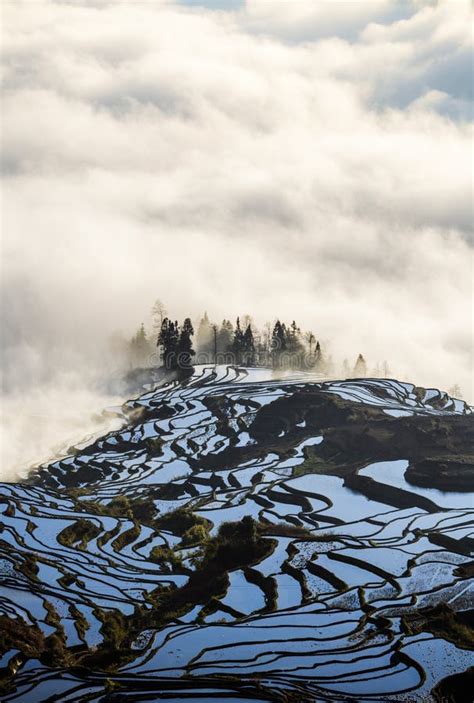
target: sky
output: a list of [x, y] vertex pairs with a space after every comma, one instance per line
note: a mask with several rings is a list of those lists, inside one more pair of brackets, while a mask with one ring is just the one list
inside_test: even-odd
[[472, 177], [471, 166], [472, 14], [468, 1], [333, 0], [159, 1], [4, 0], [2, 4], [2, 136], [1, 278], [3, 387], [10, 400], [78, 373], [85, 384], [92, 368], [102, 370], [104, 340], [115, 331], [130, 335], [142, 320], [146, 323], [153, 300], [160, 296], [174, 317], [198, 316], [206, 309], [214, 320], [251, 312], [259, 323], [277, 317], [297, 322], [327, 342], [336, 360], [362, 352], [371, 361], [388, 359], [395, 376], [423, 385], [448, 388], [457, 382], [472, 402]]

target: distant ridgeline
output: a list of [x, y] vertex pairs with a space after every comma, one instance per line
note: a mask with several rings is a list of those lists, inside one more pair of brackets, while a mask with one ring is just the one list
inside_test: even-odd
[[[187, 317], [182, 324], [169, 318], [162, 305], [155, 313], [154, 326], [156, 333], [155, 339], [147, 334], [143, 323], [129, 344], [130, 364], [135, 367], [164, 365], [167, 369], [187, 368], [196, 364], [213, 363], [251, 367], [258, 366], [285, 369], [309, 369], [328, 376], [335, 374], [333, 358], [323, 350], [321, 343], [311, 331], [303, 332], [294, 320], [289, 325], [278, 320], [274, 323], [266, 323], [260, 331], [249, 315], [237, 318], [234, 326], [229, 319], [224, 319], [220, 325], [213, 323], [205, 312], [197, 327], [196, 335], [191, 319]], [[345, 377], [364, 377], [368, 375], [367, 363], [360, 353], [353, 366], [344, 360], [341, 374]], [[370, 376], [389, 376], [391, 372], [386, 361], [370, 370]]]

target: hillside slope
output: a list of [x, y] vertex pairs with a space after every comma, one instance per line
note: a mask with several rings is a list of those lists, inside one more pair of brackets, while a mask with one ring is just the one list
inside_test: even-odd
[[186, 381], [151, 390], [124, 406], [127, 425], [37, 472], [23, 484], [2, 484], [0, 503], [0, 670], [5, 701], [143, 701], [192, 699], [202, 701], [389, 701], [461, 700], [474, 660], [473, 612], [474, 472], [471, 408], [441, 392], [391, 380], [369, 379], [327, 382], [303, 373], [275, 379], [270, 369], [200, 368]]

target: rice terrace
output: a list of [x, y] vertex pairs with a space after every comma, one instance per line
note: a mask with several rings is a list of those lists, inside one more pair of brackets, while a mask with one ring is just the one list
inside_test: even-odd
[[165, 383], [127, 402], [121, 410], [125, 425], [86, 446], [71, 447], [70, 456], [43, 467], [22, 483], [1, 485], [1, 635], [4, 701], [101, 701], [190, 700], [243, 701], [320, 701], [421, 700], [412, 696], [433, 692], [442, 701], [445, 690], [469, 688], [473, 675], [464, 672], [473, 664], [472, 595], [473, 508], [470, 492], [474, 487], [471, 408], [444, 393], [390, 380], [321, 381], [307, 373], [290, 373], [276, 381], [270, 369], [202, 366], [184, 380]]

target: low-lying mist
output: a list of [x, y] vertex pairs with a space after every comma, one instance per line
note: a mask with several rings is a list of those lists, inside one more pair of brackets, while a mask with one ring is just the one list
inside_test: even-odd
[[121, 404], [124, 397], [106, 392], [106, 386], [98, 381], [74, 371], [21, 389], [12, 389], [1, 396], [0, 449], [1, 468], [0, 473], [0, 480], [10, 481], [25, 477], [29, 471], [42, 463], [70, 453], [70, 448], [93, 435], [105, 433], [121, 426], [122, 420], [102, 411], [108, 407]]

